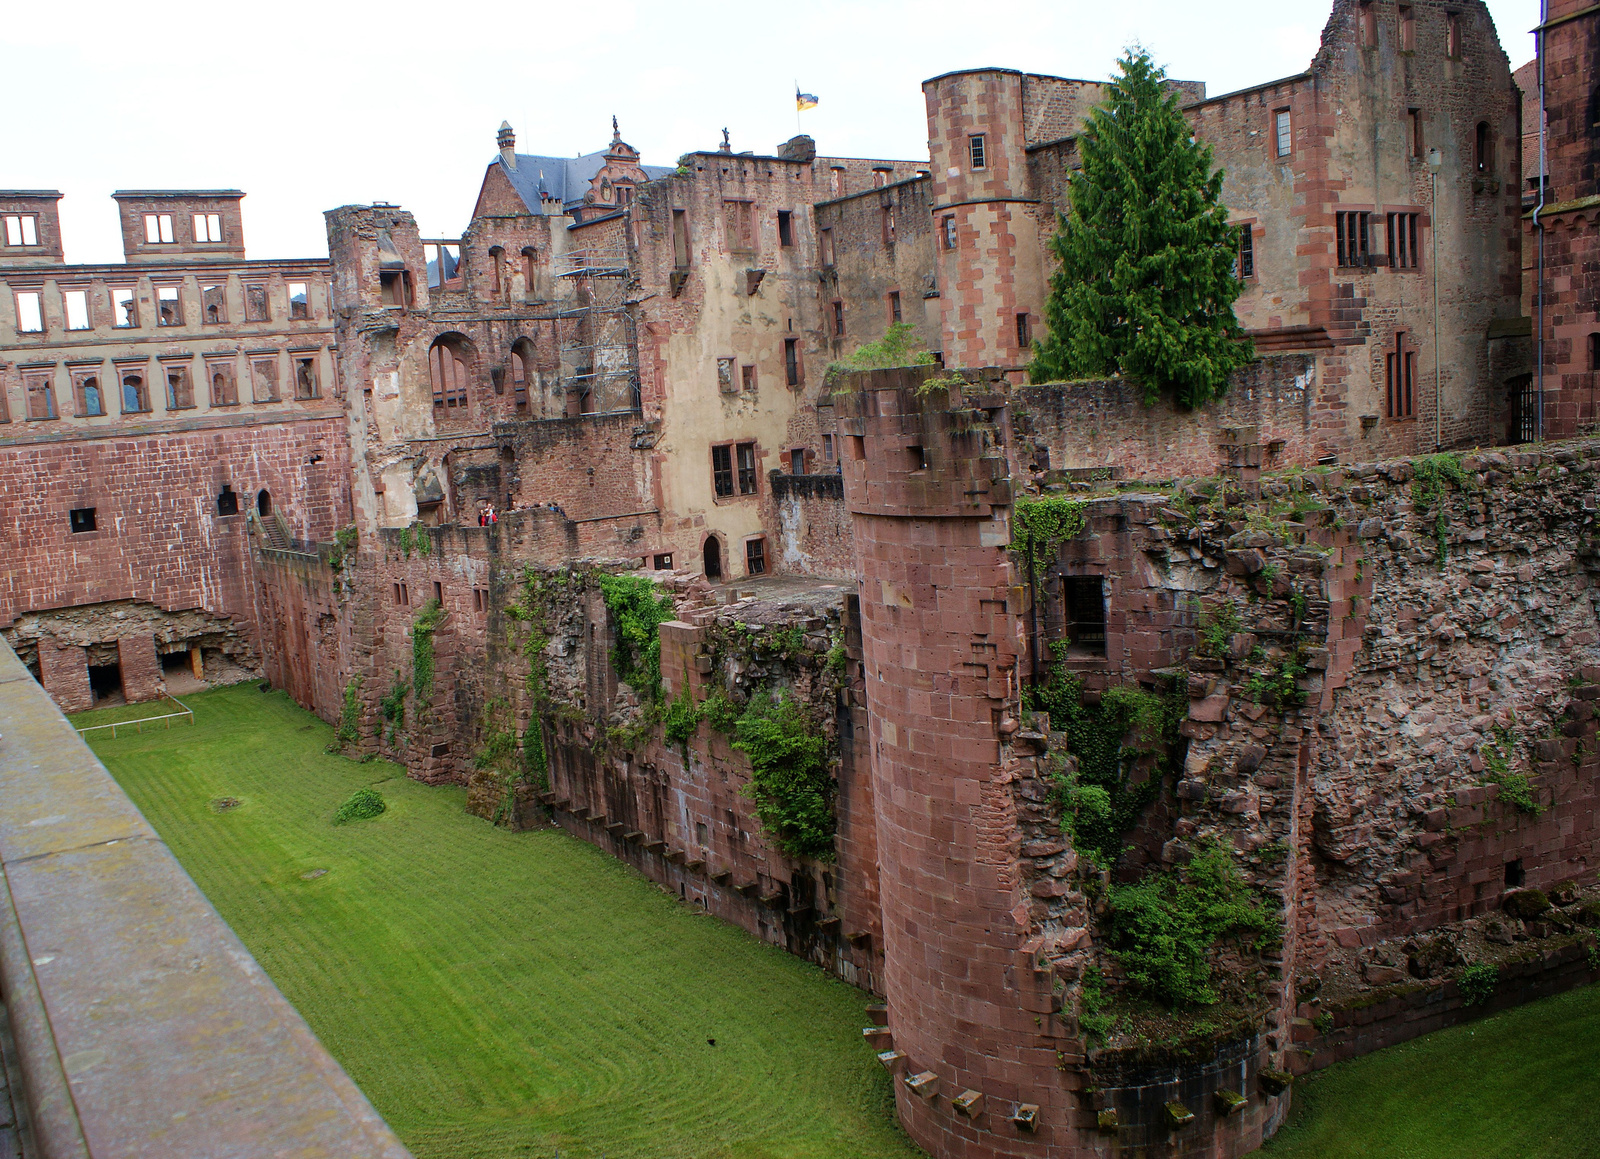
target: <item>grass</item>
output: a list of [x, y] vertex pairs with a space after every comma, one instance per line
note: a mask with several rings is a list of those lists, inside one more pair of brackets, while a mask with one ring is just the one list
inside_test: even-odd
[[1582, 1159], [1600, 1156], [1600, 1095], [1594, 1044], [1600, 1032], [1600, 988], [1585, 987], [1343, 1063], [1296, 1083], [1289, 1123], [1260, 1154], [1267, 1159]]
[[[709, 916], [694, 912], [615, 859], [559, 831], [508, 832], [465, 814], [463, 790], [422, 787], [389, 763], [358, 764], [323, 752], [333, 730], [286, 698], [248, 684], [189, 696], [196, 726], [121, 735], [90, 733], [92, 746], [264, 968], [419, 1159], [526, 1156], [784, 1159], [919, 1156], [894, 1121], [890, 1081], [861, 1037], [867, 995]], [[330, 820], [341, 801], [365, 785], [377, 785], [389, 808], [377, 817], [337, 827]], [[209, 806], [222, 796], [242, 802], [223, 813]]]
[[[169, 696], [160, 699], [132, 704], [123, 704], [79, 714], [72, 718], [76, 726], [100, 725], [180, 714], [188, 704], [188, 699], [180, 702]], [[170, 727], [188, 727], [187, 719], [163, 720], [141, 726], [145, 730], [160, 730]]]

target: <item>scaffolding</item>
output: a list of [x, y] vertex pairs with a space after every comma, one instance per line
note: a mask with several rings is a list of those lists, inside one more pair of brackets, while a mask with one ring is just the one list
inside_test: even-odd
[[630, 275], [625, 249], [620, 245], [613, 248], [596, 247], [568, 251], [556, 276], [571, 280], [575, 305], [557, 313], [560, 354], [558, 388], [562, 394], [576, 393], [581, 414], [636, 412], [641, 408], [635, 327], [626, 298]]

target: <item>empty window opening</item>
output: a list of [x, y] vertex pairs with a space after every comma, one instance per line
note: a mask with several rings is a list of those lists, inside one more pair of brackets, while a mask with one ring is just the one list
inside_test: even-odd
[[97, 417], [105, 414], [105, 403], [98, 380], [98, 375], [83, 376], [78, 382], [77, 387], [80, 414], [86, 417]]
[[442, 583], [441, 581], [433, 581], [433, 600], [442, 605], [444, 594]]
[[279, 368], [276, 358], [257, 359], [251, 362], [252, 394], [254, 402], [273, 402], [279, 400]]
[[1396, 331], [1394, 349], [1386, 355], [1386, 416], [1391, 419], [1405, 419], [1414, 417], [1415, 411], [1414, 385], [1415, 375], [1415, 352], [1406, 349], [1405, 332]]
[[820, 264], [825, 268], [832, 267], [836, 264], [833, 231], [831, 227], [820, 230], [819, 241]]
[[787, 337], [784, 341], [784, 350], [786, 381], [788, 386], [797, 386], [801, 384], [802, 377], [798, 339]]
[[21, 333], [43, 333], [44, 325], [42, 307], [42, 294], [38, 291], [20, 291], [15, 294], [17, 317], [17, 330]]
[[860, 461], [865, 458], [864, 447], [864, 436], [854, 435], [846, 435], [852, 459]]
[[888, 296], [890, 323], [895, 324], [902, 322], [902, 309], [900, 292], [891, 291]]
[[673, 570], [673, 557], [671, 553], [655, 554], [652, 563], [655, 570]]
[[986, 150], [986, 136], [982, 134], [970, 135], [968, 139], [970, 168], [974, 170], [982, 170], [986, 168], [987, 159]]
[[182, 366], [169, 367], [164, 368], [167, 387], [167, 404], [169, 409], [188, 409], [194, 406], [192, 383], [189, 368]]
[[489, 607], [489, 594], [487, 589], [478, 588], [474, 588], [473, 593], [474, 611], [481, 614], [487, 612]]
[[720, 580], [722, 576], [721, 549], [720, 541], [714, 536], [709, 536], [705, 542], [703, 550], [703, 571], [706, 578]]
[[884, 243], [890, 245], [894, 244], [896, 240], [896, 228], [895, 215], [893, 206], [886, 205], [881, 208], [881, 223], [882, 235]]
[[1474, 155], [1476, 171], [1479, 175], [1488, 176], [1493, 172], [1493, 139], [1488, 122], [1480, 121], [1476, 126]]
[[258, 494], [256, 503], [258, 515], [263, 518], [270, 517], [273, 513], [273, 503], [269, 490], [261, 489]]
[[503, 289], [501, 269], [504, 251], [499, 247], [491, 247], [489, 251], [489, 279], [491, 296], [498, 298], [502, 295]]
[[1102, 577], [1064, 577], [1062, 582], [1064, 623], [1069, 645], [1073, 650], [1091, 654], [1104, 655], [1106, 650], [1105, 609]]
[[1386, 234], [1390, 265], [1395, 268], [1414, 269], [1419, 265], [1418, 244], [1418, 219], [1420, 215], [1416, 213], [1391, 213], [1386, 216]]
[[835, 167], [830, 168], [829, 181], [830, 193], [835, 197], [842, 197], [846, 190], [846, 176], [844, 167]]
[[747, 364], [741, 366], [741, 387], [744, 391], [753, 392], [757, 389], [757, 369], [755, 365]]
[[244, 289], [245, 309], [245, 321], [251, 322], [270, 321], [270, 311], [266, 285], [246, 285]]
[[1461, 55], [1461, 39], [1460, 14], [1452, 12], [1447, 14], [1446, 42], [1447, 56], [1452, 59], [1459, 59]]
[[144, 214], [145, 244], [168, 244], [174, 242], [173, 216], [169, 214]]
[[228, 322], [226, 298], [226, 286], [219, 284], [201, 286], [202, 317], [204, 324], [216, 324]]
[[780, 210], [777, 214], [778, 233], [780, 247], [792, 247], [794, 243], [793, 239], [792, 216], [790, 211]]
[[470, 372], [464, 348], [443, 337], [436, 340], [428, 352], [434, 410], [466, 409], [469, 402], [468, 387]]
[[224, 407], [237, 405], [238, 401], [236, 382], [232, 365], [224, 364], [212, 364], [206, 368], [210, 385], [210, 398], [212, 406]]
[[92, 696], [96, 703], [112, 699], [121, 699], [123, 692], [120, 665], [115, 663], [104, 665], [88, 665], [89, 680]]
[[924, 471], [928, 465], [926, 453], [924, 447], [920, 445], [913, 445], [906, 448], [907, 469], [912, 472]]
[[150, 409], [148, 395], [142, 375], [132, 373], [121, 376], [121, 413], [137, 413], [146, 412]]
[[1591, 372], [1600, 371], [1600, 332], [1593, 332], [1588, 335], [1588, 368]]
[[1364, 267], [1370, 264], [1369, 246], [1370, 242], [1370, 214], [1365, 212], [1338, 212], [1336, 216], [1337, 250], [1337, 264], [1341, 267]]
[[69, 525], [72, 533], [85, 533], [97, 530], [96, 513], [96, 508], [88, 507], [86, 508], [73, 509], [69, 511]]
[[717, 381], [720, 393], [729, 394], [735, 393], [737, 388], [734, 379], [734, 368], [737, 361], [731, 357], [718, 357], [717, 362]]
[[678, 269], [688, 268], [690, 260], [689, 235], [686, 210], [676, 209], [672, 211], [672, 233], [674, 264]]
[[1276, 155], [1282, 157], [1290, 155], [1292, 147], [1292, 127], [1290, 110], [1285, 109], [1275, 111], [1275, 129]]
[[221, 219], [219, 214], [211, 213], [197, 213], [192, 215], [193, 240], [198, 243], [219, 242], [223, 241]]
[[36, 215], [15, 215], [5, 215], [4, 221], [6, 245], [11, 247], [32, 246], [38, 245]]
[[114, 328], [136, 328], [138, 324], [137, 298], [133, 289], [111, 289], [110, 294], [112, 313], [112, 324]]
[[524, 294], [530, 296], [534, 294], [535, 284], [535, 264], [536, 252], [533, 247], [525, 247], [521, 252], [523, 277], [524, 281]]
[[36, 420], [57, 418], [57, 414], [55, 405], [51, 371], [24, 373], [23, 381], [27, 410], [27, 418]]
[[1504, 872], [1504, 885], [1509, 888], [1521, 888], [1525, 882], [1525, 873], [1523, 861], [1520, 857], [1505, 863]]
[[845, 334], [844, 305], [841, 300], [835, 300], [832, 304], [832, 315], [834, 336], [841, 339]]
[[1425, 154], [1425, 138], [1422, 113], [1419, 108], [1409, 108], [1407, 116], [1411, 151], [1411, 155], [1416, 158], [1422, 158]]
[[748, 575], [761, 575], [766, 573], [765, 549], [764, 538], [757, 538], [746, 541], [746, 570]]
[[459, 281], [460, 246], [456, 244], [430, 242], [423, 245], [423, 249], [427, 274], [427, 283], [430, 288], [454, 288], [447, 284]]
[[413, 291], [410, 272], [405, 270], [380, 270], [380, 299], [384, 305], [400, 307], [410, 307], [413, 303]]
[[1031, 337], [1030, 318], [1028, 314], [1024, 312], [1016, 314], [1015, 319], [1016, 339], [1019, 349], [1025, 352], [1031, 348]]
[[434, 743], [431, 747], [431, 756], [436, 759], [448, 756], [450, 752], [450, 744], [447, 742]]
[[310, 319], [308, 284], [304, 282], [288, 282], [287, 287], [287, 294], [289, 305], [289, 319], [294, 320]]
[[296, 398], [303, 400], [320, 398], [320, 382], [314, 355], [293, 358], [295, 391]]
[[392, 589], [393, 601], [395, 605], [400, 606], [404, 605], [407, 601], [405, 595], [404, 584], [397, 582], [393, 582]]
[[1416, 24], [1414, 10], [1410, 5], [1403, 5], [1398, 8], [1400, 51], [1405, 52], [1415, 52]]
[[529, 383], [534, 379], [534, 362], [535, 354], [533, 344], [528, 339], [520, 339], [513, 345], [512, 360], [512, 382], [514, 402], [517, 411], [527, 411], [529, 396]]
[[756, 247], [754, 207], [752, 202], [740, 200], [724, 200], [724, 220], [726, 244], [728, 249], [736, 251], [753, 251]]
[[232, 490], [231, 485], [225, 483], [217, 498], [217, 511], [219, 516], [228, 516], [237, 515], [239, 510], [239, 498], [237, 493]]
[[65, 290], [63, 296], [66, 324], [67, 330], [87, 330], [91, 328], [88, 304], [88, 290]]
[[179, 287], [170, 286], [156, 288], [157, 308], [157, 326], [168, 327], [181, 325], [183, 321], [182, 299]]
[[872, 173], [873, 188], [882, 188], [888, 184], [891, 176], [892, 171], [879, 168], [875, 168]]
[[1361, 47], [1374, 47], [1377, 43], [1377, 29], [1376, 14], [1371, 0], [1363, 0], [1358, 6], [1358, 42]]

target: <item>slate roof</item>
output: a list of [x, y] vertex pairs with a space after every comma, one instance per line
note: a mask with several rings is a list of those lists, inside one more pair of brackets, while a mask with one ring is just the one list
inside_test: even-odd
[[[606, 149], [574, 158], [516, 154], [517, 168], [513, 170], [505, 165], [504, 160], [497, 154], [495, 160], [531, 213], [544, 214], [540, 194], [557, 199], [566, 210], [582, 202], [593, 178], [606, 164]], [[641, 165], [648, 179], [653, 180], [674, 172], [674, 167]]]

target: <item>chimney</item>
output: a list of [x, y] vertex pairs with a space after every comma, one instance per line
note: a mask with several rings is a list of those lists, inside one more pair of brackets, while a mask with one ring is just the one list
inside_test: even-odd
[[508, 121], [503, 121], [497, 135], [497, 143], [502, 161], [508, 169], [515, 170], [517, 166], [515, 150], [515, 135]]

